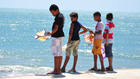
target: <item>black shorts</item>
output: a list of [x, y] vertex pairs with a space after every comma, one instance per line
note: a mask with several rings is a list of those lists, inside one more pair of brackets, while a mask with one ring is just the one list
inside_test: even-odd
[[114, 44], [108, 44], [108, 45], [107, 47], [105, 43], [105, 51], [106, 57], [113, 57], [112, 49], [112, 45]]

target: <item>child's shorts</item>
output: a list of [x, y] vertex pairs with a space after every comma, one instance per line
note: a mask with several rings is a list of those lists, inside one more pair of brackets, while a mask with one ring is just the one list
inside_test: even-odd
[[54, 38], [53, 36], [52, 41], [51, 48], [53, 56], [62, 56], [62, 43], [64, 39], [64, 37]]
[[101, 51], [101, 47], [103, 39], [94, 39], [94, 43], [92, 51], [94, 55], [98, 55], [102, 54]]
[[112, 50], [112, 45], [114, 44], [108, 44], [108, 45], [107, 47], [105, 43], [105, 51], [106, 57], [113, 57]]
[[80, 40], [75, 40], [77, 41], [71, 41], [71, 42], [67, 44], [66, 52], [66, 56], [70, 56], [71, 52], [73, 52], [73, 56], [77, 56], [78, 54], [78, 47], [80, 43]]

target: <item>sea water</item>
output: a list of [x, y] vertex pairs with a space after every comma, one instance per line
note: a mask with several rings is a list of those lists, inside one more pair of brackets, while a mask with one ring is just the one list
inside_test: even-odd
[[[54, 58], [51, 53], [51, 39], [49, 39], [44, 42], [39, 41], [33, 38], [37, 31], [38, 32], [44, 29], [47, 31], [51, 31], [52, 26], [54, 19], [54, 18], [48, 10], [42, 10], [20, 9], [0, 9], [0, 73], [1, 75], [22, 73], [46, 73], [52, 70], [53, 68], [53, 62], [54, 62], [53, 58]], [[140, 68], [140, 14], [138, 13], [117, 12], [113, 12], [114, 16], [114, 20], [113, 21], [115, 24], [114, 38], [113, 49], [113, 53], [114, 57], [113, 62], [113, 66], [115, 69], [130, 68]], [[76, 71], [86, 71], [90, 68], [93, 67], [93, 55], [91, 52], [92, 46], [87, 44], [84, 40], [83, 35], [80, 35], [81, 39], [81, 42], [79, 46], [79, 51], [78, 53], [79, 57], [76, 69], [78, 70]], [[94, 11], [77, 11], [79, 14], [79, 22], [84, 26], [93, 30], [94, 32], [96, 23], [93, 19], [93, 12], [96, 12]], [[65, 24], [64, 26], [65, 38], [63, 42], [63, 45], [67, 44], [70, 25], [71, 21], [69, 15], [72, 11], [68, 11], [62, 10], [64, 11], [60, 11], [64, 14], [65, 18]], [[71, 58], [69, 64], [68, 64], [66, 69], [68, 70], [72, 68], [73, 62], [73, 57], [71, 54]], [[101, 12], [102, 14], [102, 20], [104, 24], [106, 23], [105, 16], [107, 12]], [[105, 60], [104, 58], [105, 66], [109, 66], [108, 65], [107, 57]], [[63, 61], [64, 63], [65, 55], [65, 51], [63, 51]], [[98, 68], [100, 68], [100, 64], [98, 61]], [[90, 33], [85, 33], [88, 34]]]

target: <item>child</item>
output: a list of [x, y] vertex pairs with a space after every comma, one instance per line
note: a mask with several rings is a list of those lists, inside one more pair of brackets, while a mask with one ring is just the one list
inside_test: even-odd
[[61, 74], [61, 69], [60, 69], [62, 61], [62, 42], [64, 38], [63, 25], [64, 27], [64, 17], [62, 13], [61, 14], [57, 5], [54, 4], [50, 6], [50, 12], [51, 12], [54, 17], [55, 15], [55, 20], [52, 27], [52, 32], [48, 32], [48, 35], [51, 35], [52, 39], [52, 46], [51, 44], [52, 53], [54, 57], [54, 64], [55, 68], [54, 66], [54, 71], [47, 74]]
[[97, 21], [97, 24], [95, 28], [95, 33], [93, 33], [91, 30], [90, 33], [94, 34], [94, 44], [92, 51], [94, 56], [94, 67], [89, 70], [93, 70], [97, 71], [98, 70], [97, 67], [97, 56], [99, 56], [101, 64], [101, 71], [105, 71], [103, 60], [103, 57], [101, 51], [101, 46], [103, 38], [102, 33], [103, 27], [104, 27], [102, 22], [101, 21], [101, 16], [100, 12], [96, 12], [92, 15], [94, 16], [94, 20]]
[[[74, 12], [73, 11], [70, 15], [72, 23], [71, 24], [69, 35], [69, 37], [66, 50], [66, 58], [63, 66], [61, 70], [63, 72], [65, 72], [65, 69], [68, 62], [69, 61], [71, 52], [73, 52], [74, 59], [74, 63], [72, 69], [68, 71], [71, 72], [76, 72], [76, 69], [75, 69], [78, 57], [78, 48], [80, 41], [80, 39], [79, 34], [83, 34], [83, 33], [87, 32], [87, 29], [78, 22], [78, 14]], [[84, 30], [81, 32], [79, 32], [81, 28], [82, 29]]]
[[105, 48], [106, 57], [108, 57], [109, 65], [110, 66], [105, 69], [108, 71], [113, 71], [112, 61], [113, 57], [112, 51], [113, 39], [113, 33], [115, 26], [113, 22], [112, 23], [113, 18], [113, 14], [112, 13], [108, 13], [106, 17], [107, 23], [105, 26], [104, 34], [103, 34], [105, 45], [104, 44]]

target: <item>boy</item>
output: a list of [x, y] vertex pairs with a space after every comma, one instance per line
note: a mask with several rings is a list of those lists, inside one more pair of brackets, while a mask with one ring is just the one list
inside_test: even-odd
[[[80, 41], [80, 39], [79, 34], [83, 34], [83, 33], [87, 32], [87, 29], [78, 22], [78, 14], [74, 12], [73, 11], [70, 15], [72, 23], [71, 24], [69, 35], [69, 37], [66, 50], [66, 58], [63, 66], [61, 70], [63, 72], [65, 72], [65, 69], [68, 62], [69, 61], [71, 52], [73, 51], [74, 61], [74, 62], [73, 66], [71, 70], [68, 71], [71, 72], [76, 72], [75, 68], [77, 63], [78, 55], [78, 48]], [[81, 32], [79, 32], [81, 28], [82, 29], [84, 30]]]
[[97, 21], [97, 24], [95, 28], [95, 33], [93, 33], [91, 30], [90, 33], [94, 34], [94, 44], [92, 51], [94, 56], [94, 67], [89, 70], [93, 70], [97, 71], [98, 70], [97, 67], [97, 56], [99, 56], [101, 64], [101, 71], [105, 71], [103, 60], [103, 57], [101, 51], [101, 46], [103, 38], [102, 33], [103, 27], [104, 27], [102, 22], [101, 21], [101, 16], [100, 12], [96, 12], [92, 15], [94, 16], [94, 20]]
[[112, 61], [113, 59], [112, 49], [113, 41], [113, 33], [115, 26], [113, 22], [112, 23], [113, 18], [113, 14], [112, 13], [108, 13], [106, 16], [107, 24], [105, 26], [104, 34], [103, 34], [105, 45], [104, 44], [105, 48], [106, 57], [108, 57], [109, 65], [110, 66], [105, 69], [108, 71], [113, 71]]
[[52, 53], [54, 57], [54, 71], [47, 74], [61, 74], [61, 70], [60, 67], [61, 69], [62, 57], [62, 42], [64, 38], [63, 25], [64, 27], [64, 17], [62, 13], [61, 14], [57, 5], [54, 4], [50, 6], [50, 9], [49, 9], [52, 14], [55, 18], [55, 20], [52, 27], [52, 32], [48, 32], [48, 35], [51, 35], [52, 39], [52, 46], [51, 44]]

